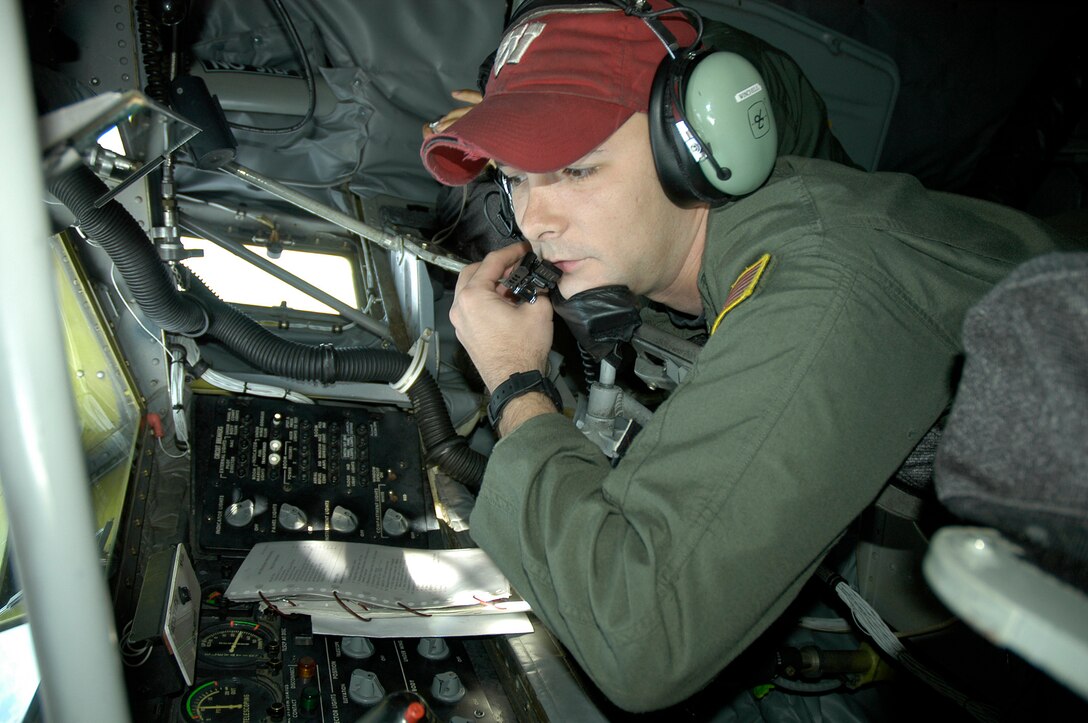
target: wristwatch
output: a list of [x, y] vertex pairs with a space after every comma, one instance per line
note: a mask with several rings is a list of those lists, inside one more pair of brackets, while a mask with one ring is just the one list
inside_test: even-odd
[[488, 417], [493, 429], [497, 430], [500, 419], [504, 408], [511, 400], [528, 392], [537, 391], [544, 393], [553, 403], [558, 411], [562, 412], [562, 402], [558, 391], [552, 382], [540, 372], [534, 371], [514, 373], [493, 391], [488, 406]]

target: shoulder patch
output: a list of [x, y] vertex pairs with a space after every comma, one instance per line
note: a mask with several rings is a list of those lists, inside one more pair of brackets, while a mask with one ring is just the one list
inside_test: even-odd
[[725, 316], [729, 312], [752, 294], [771, 258], [770, 254], [763, 254], [757, 261], [745, 269], [731, 286], [724, 303], [722, 309], [715, 320], [710, 333], [714, 333]]

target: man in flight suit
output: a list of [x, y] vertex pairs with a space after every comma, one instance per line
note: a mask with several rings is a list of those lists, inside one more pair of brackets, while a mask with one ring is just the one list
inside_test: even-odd
[[[589, 7], [544, 9], [525, 15], [508, 28], [482, 102], [448, 128], [426, 139], [420, 153], [429, 172], [448, 186], [469, 183], [491, 158], [510, 182], [515, 217], [532, 250], [564, 272], [558, 286], [564, 297], [616, 283], [688, 317], [703, 317], [709, 338], [688, 377], [657, 410], [616, 467], [562, 414], [540, 380], [552, 342], [552, 303], [517, 304], [500, 282], [529, 246], [510, 245], [463, 269], [450, 318], [488, 389], [506, 399], [496, 423], [499, 434], [471, 520], [471, 533], [607, 696], [624, 710], [645, 711], [672, 705], [698, 691], [780, 616], [845, 529], [873, 499], [953, 399], [963, 313], [1018, 263], [1059, 246], [1048, 227], [1022, 214], [982, 201], [929, 192], [909, 176], [867, 173], [823, 160], [781, 156], [757, 191], [718, 203], [675, 204], [658, 178], [647, 117], [652, 79], [667, 49], [651, 23], [608, 2]], [[674, 12], [657, 18], [683, 44], [695, 37], [688, 19]]]

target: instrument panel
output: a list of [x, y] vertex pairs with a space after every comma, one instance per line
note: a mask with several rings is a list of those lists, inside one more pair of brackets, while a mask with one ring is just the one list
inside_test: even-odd
[[335, 721], [354, 723], [370, 712], [390, 694], [406, 691], [419, 697], [432, 720], [456, 723], [512, 721], [513, 716], [494, 677], [482, 640], [455, 638], [383, 639], [360, 636], [314, 636], [307, 617], [282, 616], [267, 609], [259, 613], [255, 606], [228, 606], [214, 587], [203, 599], [195, 682], [179, 698], [173, 720], [231, 723], [312, 723]]
[[[135, 719], [167, 722], [210, 721], [225, 723], [354, 723], [405, 701], [417, 701], [430, 721], [500, 723], [517, 720], [498, 674], [494, 641], [487, 638], [368, 638], [362, 620], [358, 636], [314, 635], [308, 616], [292, 615], [288, 606], [233, 602], [224, 593], [249, 549], [261, 542], [318, 539], [433, 549], [451, 545], [436, 518], [414, 413], [397, 408], [348, 403], [304, 404], [279, 399], [215, 394], [195, 394], [192, 399], [189, 550], [200, 597], [198, 622], [175, 647], [195, 645], [195, 671], [189, 684], [184, 680], [170, 651], [151, 640], [145, 656], [127, 672]], [[177, 596], [178, 590], [164, 589], [160, 594]]]
[[385, 410], [349, 405], [309, 405], [252, 397], [194, 395], [193, 483], [199, 550], [209, 552], [242, 554], [258, 542], [311, 539], [363, 542], [425, 548], [439, 544], [430, 488], [425, 480], [416, 425], [411, 414], [395, 409]]

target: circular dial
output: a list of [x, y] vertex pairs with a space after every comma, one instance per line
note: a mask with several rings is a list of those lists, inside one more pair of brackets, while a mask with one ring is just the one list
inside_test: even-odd
[[204, 682], [194, 687], [182, 701], [183, 711], [186, 720], [228, 723], [255, 723], [266, 720], [266, 715], [270, 707], [280, 700], [271, 686], [255, 678], [237, 677], [229, 677]]
[[209, 665], [224, 668], [254, 667], [267, 662], [269, 657], [268, 647], [274, 640], [273, 632], [261, 624], [238, 620], [233, 620], [212, 627], [202, 632], [198, 646], [198, 656], [201, 661]]

